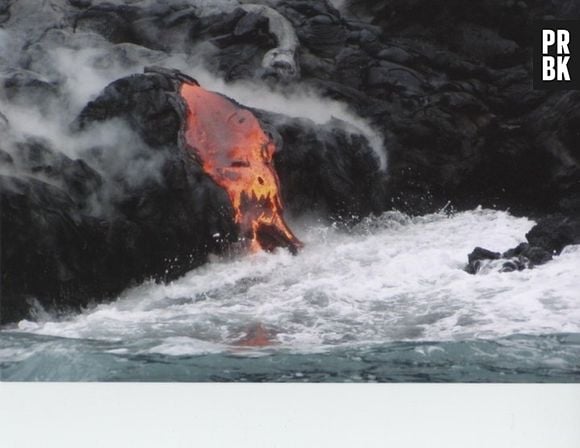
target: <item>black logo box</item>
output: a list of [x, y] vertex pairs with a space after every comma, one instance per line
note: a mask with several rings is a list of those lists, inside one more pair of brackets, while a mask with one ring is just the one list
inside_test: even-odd
[[[580, 90], [580, 20], [544, 20], [535, 22], [534, 39], [533, 80], [534, 89], [573, 90]], [[570, 58], [567, 65], [570, 76], [570, 81], [546, 81], [542, 80], [542, 72], [543, 44], [543, 30], [567, 30], [570, 35], [570, 41], [568, 45], [570, 52], [569, 56]], [[557, 53], [557, 44], [550, 46], [548, 56], [559, 56]]]

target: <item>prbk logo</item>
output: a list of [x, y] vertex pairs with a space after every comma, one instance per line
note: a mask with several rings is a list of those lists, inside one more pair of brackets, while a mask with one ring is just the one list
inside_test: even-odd
[[534, 59], [534, 89], [580, 89], [580, 20], [550, 20], [537, 22], [535, 32]]

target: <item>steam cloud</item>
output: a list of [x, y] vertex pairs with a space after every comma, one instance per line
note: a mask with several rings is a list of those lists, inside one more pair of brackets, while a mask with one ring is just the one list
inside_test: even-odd
[[[384, 170], [387, 164], [382, 138], [370, 125], [351, 111], [343, 103], [323, 98], [311, 87], [296, 82], [292, 87], [274, 87], [262, 82], [228, 82], [215, 76], [202, 62], [202, 56], [212, 51], [212, 47], [206, 43], [190, 48], [182, 48], [188, 52], [168, 54], [129, 43], [113, 44], [98, 34], [81, 30], [70, 32], [65, 27], [49, 29], [48, 23], [61, 24], [64, 18], [56, 15], [54, 8], [48, 16], [34, 1], [24, 1], [13, 3], [8, 29], [0, 29], [0, 76], [14, 80], [26, 79], [35, 81], [23, 83], [28, 88], [0, 87], [0, 131], [4, 134], [0, 146], [18, 161], [18, 143], [31, 137], [44, 139], [56, 150], [73, 159], [83, 159], [92, 167], [108, 175], [123, 176], [128, 186], [147, 181], [159, 182], [162, 158], [153, 154], [148, 160], [139, 155], [144, 144], [124, 123], [114, 121], [96, 126], [83, 133], [72, 133], [70, 125], [84, 106], [112, 81], [134, 73], [140, 73], [148, 65], [177, 69], [197, 79], [204, 88], [224, 94], [245, 105], [293, 117], [307, 118], [318, 124], [323, 124], [335, 119], [332, 125], [365, 135], [375, 151]], [[232, 9], [241, 4], [234, 1], [214, 2], [198, 1], [193, 5], [201, 15]], [[90, 206], [93, 213], [98, 214], [107, 211], [106, 202], [123, 194], [118, 191], [111, 191]], [[118, 148], [96, 164], [90, 153], [95, 147]], [[9, 130], [2, 131], [3, 121], [9, 122]], [[46, 30], [33, 26], [46, 22]], [[178, 49], [185, 44], [183, 39], [175, 44]]]

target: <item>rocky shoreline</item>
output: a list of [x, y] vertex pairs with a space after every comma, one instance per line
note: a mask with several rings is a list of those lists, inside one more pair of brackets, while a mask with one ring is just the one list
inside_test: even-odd
[[[170, 281], [206, 261], [209, 254], [235, 250], [238, 233], [227, 196], [182, 149], [183, 105], [176, 94], [179, 84], [200, 69], [227, 83], [263, 86], [288, 99], [298, 92], [314, 92], [319, 99], [344, 103], [384, 144], [379, 155], [367, 132], [339, 118], [322, 123], [288, 114], [249, 108], [280, 147], [274, 159], [288, 216], [317, 215], [320, 219], [347, 225], [369, 215], [395, 209], [414, 215], [435, 212], [450, 202], [454, 210], [468, 210], [480, 206], [505, 210], [534, 219], [539, 223], [527, 236], [529, 242], [501, 254], [477, 248], [469, 257], [467, 271], [475, 274], [487, 260], [497, 262], [499, 270], [517, 270], [545, 263], [567, 245], [580, 243], [580, 92], [537, 91], [531, 88], [532, 22], [538, 18], [579, 18], [580, 8], [574, 1], [492, 0], [472, 5], [459, 1], [432, 0], [361, 2], [354, 0], [339, 9], [327, 1], [280, 0], [250, 4], [233, 0], [213, 3], [137, 1], [119, 5], [100, 1], [52, 0], [39, 9], [36, 1], [0, 1], [0, 88], [1, 324], [28, 317], [32, 303], [59, 312], [113, 298], [126, 288], [149, 278]], [[65, 152], [58, 137], [49, 133], [43, 138], [25, 131], [35, 125], [21, 118], [23, 109], [50, 120], [60, 116], [70, 119], [66, 137], [77, 149]], [[119, 73], [114, 82], [85, 101], [82, 87], [98, 72]], [[386, 170], [381, 169], [381, 158], [387, 158]]]

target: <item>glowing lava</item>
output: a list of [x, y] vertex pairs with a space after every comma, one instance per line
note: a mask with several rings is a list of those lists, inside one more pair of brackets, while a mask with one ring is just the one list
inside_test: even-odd
[[235, 219], [244, 237], [251, 241], [251, 250], [270, 250], [280, 246], [286, 247], [295, 253], [303, 244], [296, 238], [283, 219], [283, 207], [279, 191], [279, 181], [273, 165], [273, 158], [276, 148], [275, 144], [262, 128], [256, 117], [252, 113], [223, 96], [203, 89], [198, 85], [184, 83], [181, 88], [181, 94], [187, 106], [187, 122], [185, 132], [185, 140], [188, 147], [195, 155], [205, 171], [220, 186], [226, 190], [235, 211]]

